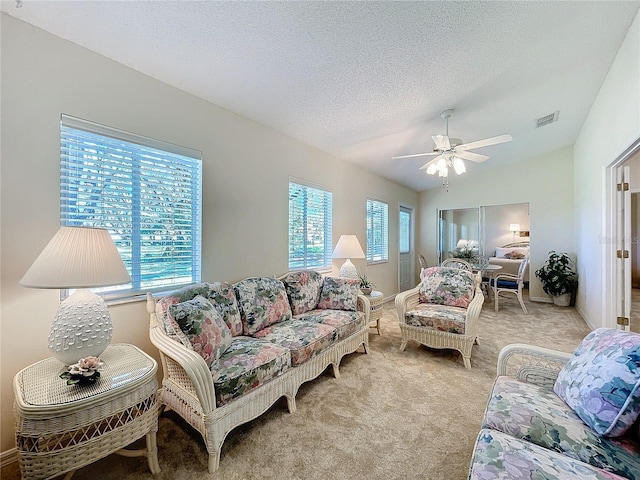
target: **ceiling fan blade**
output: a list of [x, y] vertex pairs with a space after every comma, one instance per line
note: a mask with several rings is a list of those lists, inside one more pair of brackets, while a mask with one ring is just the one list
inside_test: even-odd
[[441, 154], [439, 153], [441, 152], [429, 152], [425, 153], [413, 154], [408, 155], [396, 156], [391, 157], [391, 159], [397, 159], [410, 158], [422, 156], [437, 155]]
[[435, 144], [437, 149], [446, 151], [451, 149], [450, 140], [449, 142], [449, 137], [444, 135], [433, 135], [432, 138]]
[[439, 155], [439, 156], [431, 160], [419, 168], [419, 170], [426, 170], [429, 166], [430, 165], [437, 162], [441, 157], [443, 155]]
[[466, 150], [478, 148], [486, 146], [498, 144], [512, 141], [512, 137], [508, 134], [502, 135], [485, 139], [460, 145], [455, 148], [458, 150]]
[[458, 152], [456, 148], [454, 151], [454, 155], [462, 159], [467, 160], [478, 163], [480, 163], [490, 158], [490, 157], [485, 155], [472, 152], [464, 151], [459, 151]]

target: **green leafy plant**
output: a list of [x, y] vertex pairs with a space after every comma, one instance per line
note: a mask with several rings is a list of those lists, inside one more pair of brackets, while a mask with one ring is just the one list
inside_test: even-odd
[[360, 288], [373, 288], [376, 286], [375, 285], [372, 281], [368, 279], [366, 273], [358, 273], [358, 275], [360, 282]]
[[536, 277], [541, 281], [544, 292], [553, 296], [557, 296], [573, 292], [577, 285], [577, 274], [573, 268], [573, 263], [570, 257], [565, 253], [559, 253], [552, 250], [549, 253], [548, 259], [542, 267], [535, 272]]

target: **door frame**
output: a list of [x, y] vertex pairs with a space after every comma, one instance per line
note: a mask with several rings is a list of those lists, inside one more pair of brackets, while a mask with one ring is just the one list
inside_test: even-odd
[[401, 203], [398, 204], [398, 205], [398, 236], [397, 240], [398, 250], [397, 249], [398, 257], [397, 291], [400, 292], [401, 279], [400, 274], [400, 213], [402, 209], [410, 211], [410, 232], [409, 245], [410, 267], [410, 277], [415, 280], [415, 268], [416, 254], [415, 249], [416, 227], [415, 229], [416, 221], [416, 207]]
[[633, 156], [640, 151], [640, 136], [612, 162], [605, 170], [605, 189], [604, 230], [602, 243], [602, 270], [604, 274], [603, 283], [603, 318], [606, 322], [601, 326], [612, 328], [618, 328], [616, 323], [618, 299], [624, 294], [623, 290], [624, 286], [619, 284], [618, 277], [616, 250], [618, 225], [617, 218], [618, 203], [616, 194], [617, 176], [618, 169]]

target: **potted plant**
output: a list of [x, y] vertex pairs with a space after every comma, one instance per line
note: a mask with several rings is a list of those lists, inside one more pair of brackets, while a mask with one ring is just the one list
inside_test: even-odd
[[368, 295], [372, 292], [373, 287], [375, 287], [375, 284], [370, 280], [368, 278], [365, 273], [358, 273], [359, 278], [360, 282], [360, 290], [361, 290], [363, 294]]
[[571, 296], [577, 286], [577, 274], [573, 268], [573, 263], [570, 257], [565, 253], [559, 253], [552, 250], [549, 253], [548, 259], [542, 267], [535, 272], [536, 277], [541, 281], [544, 292], [552, 296], [554, 304], [562, 306], [567, 306], [570, 304]]
[[476, 241], [472, 240], [459, 240], [455, 249], [452, 253], [452, 257], [462, 259], [469, 262], [473, 263], [478, 256], [479, 252], [479, 249]]

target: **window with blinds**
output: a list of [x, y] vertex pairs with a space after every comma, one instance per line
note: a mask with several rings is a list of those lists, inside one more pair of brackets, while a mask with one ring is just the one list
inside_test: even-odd
[[324, 189], [294, 182], [289, 182], [289, 248], [288, 261], [290, 270], [303, 269], [319, 269], [331, 267], [332, 240], [332, 192]]
[[133, 134], [62, 114], [60, 143], [61, 147], [61, 224], [69, 226], [89, 226], [107, 228], [131, 276], [132, 283], [95, 290], [110, 297], [129, 297], [148, 291], [158, 291], [200, 281], [201, 257], [202, 164], [200, 152]]
[[368, 264], [388, 261], [388, 204], [379, 201], [368, 199], [366, 205], [366, 218], [367, 238], [366, 255]]

